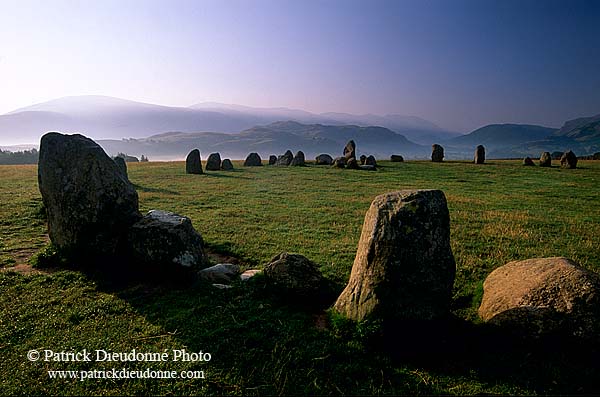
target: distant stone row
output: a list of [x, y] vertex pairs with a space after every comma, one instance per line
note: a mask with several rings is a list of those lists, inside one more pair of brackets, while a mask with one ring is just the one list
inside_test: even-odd
[[[560, 159], [561, 167], [565, 168], [574, 169], [577, 167], [578, 157], [570, 150], [561, 154]], [[550, 154], [550, 152], [543, 152], [540, 157], [539, 164], [540, 167], [551, 167], [552, 158], [557, 159], [556, 157]], [[534, 166], [535, 164], [530, 157], [525, 157], [523, 160], [523, 166]]]

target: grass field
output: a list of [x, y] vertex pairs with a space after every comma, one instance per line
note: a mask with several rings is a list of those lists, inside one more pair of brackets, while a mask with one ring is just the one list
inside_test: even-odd
[[[202, 175], [185, 175], [183, 162], [129, 164], [129, 176], [139, 192], [141, 210], [166, 209], [190, 217], [211, 251], [238, 258], [245, 268], [260, 267], [280, 251], [298, 252], [321, 265], [324, 274], [340, 292], [348, 279], [366, 211], [375, 195], [401, 189], [431, 188], [444, 190], [450, 210], [452, 247], [457, 263], [452, 324], [432, 336], [398, 335], [398, 347], [373, 343], [362, 330], [327, 321], [325, 312], [287, 305], [265, 289], [260, 279], [221, 291], [206, 285], [183, 287], [146, 283], [110, 284], [73, 270], [31, 271], [24, 263], [48, 242], [38, 187], [36, 166], [0, 166], [0, 267], [0, 373], [0, 394], [387, 394], [547, 394], [600, 392], [600, 369], [596, 361], [597, 347], [550, 343], [522, 345], [487, 330], [476, 317], [484, 278], [495, 268], [511, 260], [565, 255], [591, 270], [600, 271], [600, 161], [581, 161], [579, 169], [524, 167], [515, 161], [491, 161], [483, 167], [464, 162], [423, 162], [386, 163], [376, 172], [333, 169], [328, 167], [238, 167], [234, 172], [213, 172]], [[158, 351], [177, 349], [210, 352], [213, 359], [207, 363], [64, 363], [27, 361], [26, 354], [30, 349], [76, 350]], [[205, 371], [205, 380], [49, 380], [47, 370], [88, 370], [113, 368], [118, 367]]]

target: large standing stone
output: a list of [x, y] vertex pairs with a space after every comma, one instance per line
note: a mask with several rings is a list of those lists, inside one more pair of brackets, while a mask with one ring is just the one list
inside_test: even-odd
[[501, 326], [520, 335], [533, 336], [555, 333], [584, 337], [597, 336], [600, 329], [600, 277], [582, 268], [574, 262], [564, 257], [530, 259], [511, 262], [494, 270], [486, 279], [483, 285], [484, 292], [479, 312], [480, 317], [485, 321]]
[[123, 175], [116, 163], [93, 140], [81, 135], [68, 135], [52, 132], [46, 134], [41, 138], [38, 169], [38, 177], [39, 187], [48, 216], [48, 229], [51, 241], [66, 253], [77, 256], [111, 256], [120, 251], [129, 227], [142, 217], [138, 210], [138, 196], [134, 187]]
[[293, 153], [289, 150], [287, 150], [284, 155], [280, 155], [277, 160], [275, 164], [275, 165], [280, 166], [289, 166], [291, 163], [293, 159]]
[[151, 210], [141, 219], [131, 226], [128, 236], [133, 258], [141, 263], [169, 270], [174, 267], [184, 269], [199, 270], [208, 267], [208, 260], [204, 251], [202, 237], [193, 227], [190, 219], [171, 212], [156, 210]]
[[219, 153], [211, 153], [209, 156], [205, 165], [205, 169], [208, 171], [219, 171], [221, 168], [221, 158]]
[[474, 163], [477, 164], [484, 164], [485, 162], [485, 149], [483, 145], [478, 145], [476, 148], [474, 156]]
[[364, 165], [368, 165], [375, 166], [376, 168], [377, 164], [375, 157], [373, 155], [369, 155], [366, 159], [366, 160]]
[[432, 153], [431, 158], [432, 162], [442, 162], [444, 157], [444, 150], [442, 146], [438, 144], [433, 144], [432, 147]]
[[124, 178], [128, 179], [128, 177], [127, 166], [124, 158], [119, 156], [118, 156], [113, 159], [117, 165], [121, 173]]
[[277, 156], [274, 155], [271, 155], [269, 156], [269, 160], [268, 164], [271, 165], [275, 165], [277, 160]]
[[310, 297], [320, 290], [322, 279], [322, 275], [317, 265], [302, 255], [283, 252], [270, 259], [272, 260], [264, 267], [264, 275], [267, 281], [276, 287], [294, 295], [302, 297]]
[[576, 155], [570, 150], [569, 150], [562, 155], [560, 159], [561, 167], [563, 168], [576, 169], [578, 160]]
[[333, 159], [330, 155], [326, 154], [321, 154], [316, 157], [315, 162], [316, 165], [330, 165], [333, 163]]
[[526, 166], [533, 166], [535, 165], [533, 161], [530, 157], [525, 157], [523, 160], [523, 165]]
[[343, 151], [343, 155], [347, 160], [351, 158], [356, 158], [356, 152], [355, 154], [356, 149], [356, 145], [354, 141], [350, 140], [345, 146]]
[[298, 151], [297, 153], [290, 164], [292, 166], [305, 166], [305, 156], [303, 152], [302, 151]]
[[335, 310], [353, 320], [377, 319], [386, 320], [427, 320], [445, 316], [449, 311], [456, 268], [450, 245], [450, 219], [445, 196], [441, 190], [404, 190], [376, 196], [366, 214], [360, 239], [349, 282], [335, 304]]
[[546, 151], [541, 154], [540, 161], [540, 167], [551, 167], [551, 163], [552, 159], [550, 153]]
[[403, 156], [399, 155], [391, 155], [390, 160], [393, 162], [403, 162], [404, 160]]
[[245, 160], [244, 165], [248, 167], [253, 166], [262, 166], [262, 160], [258, 153], [253, 152], [249, 154]]
[[234, 168], [232, 163], [230, 159], [223, 159], [223, 161], [221, 163], [221, 169], [225, 171], [232, 171]]
[[201, 161], [200, 151], [197, 149], [193, 149], [188, 155], [186, 159], [186, 174], [202, 174], [203, 172], [202, 168]]

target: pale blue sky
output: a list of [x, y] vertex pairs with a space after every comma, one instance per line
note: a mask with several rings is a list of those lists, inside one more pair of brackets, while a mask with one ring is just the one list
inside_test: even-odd
[[449, 129], [468, 131], [490, 122], [516, 122], [558, 126], [566, 119], [600, 113], [600, 1], [463, 0], [413, 1], [290, 0], [268, 1], [249, 0], [241, 1], [142, 1], [120, 0], [44, 1], [0, 0], [0, 113], [58, 97], [70, 95], [98, 94], [167, 105], [186, 106], [199, 102], [212, 101], [257, 106], [284, 106], [317, 112], [392, 113], [421, 116]]

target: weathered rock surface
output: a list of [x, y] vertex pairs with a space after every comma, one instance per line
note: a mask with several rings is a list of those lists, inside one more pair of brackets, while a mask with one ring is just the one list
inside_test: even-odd
[[348, 159], [347, 158], [346, 167], [348, 169], [359, 169], [359, 165], [356, 159], [352, 157]]
[[113, 159], [117, 165], [122, 175], [125, 179], [128, 179], [127, 165], [123, 157], [118, 156]]
[[275, 165], [280, 166], [289, 166], [291, 163], [293, 159], [293, 154], [290, 150], [286, 150], [285, 154], [279, 156], [275, 164]]
[[292, 160], [293, 161], [289, 164], [292, 166], [305, 166], [305, 156], [303, 152], [302, 151], [298, 151]]
[[234, 169], [234, 167], [230, 159], [223, 159], [221, 163], [221, 169], [225, 171], [230, 171]]
[[198, 149], [193, 149], [188, 155], [186, 159], [186, 174], [202, 174], [203, 172], [201, 162], [201, 158], [200, 153]]
[[48, 216], [48, 229], [51, 241], [58, 247], [71, 255], [93, 256], [111, 256], [120, 251], [130, 226], [141, 218], [138, 208], [138, 196], [134, 187], [123, 175], [116, 163], [93, 140], [81, 135], [68, 135], [52, 132], [44, 135], [41, 139], [39, 155], [38, 174], [39, 187]]
[[394, 162], [403, 162], [404, 160], [403, 156], [399, 155], [391, 155], [390, 158], [391, 161]]
[[582, 268], [574, 262], [564, 257], [530, 259], [511, 262], [494, 270], [486, 279], [483, 286], [484, 292], [479, 312], [480, 317], [485, 321], [504, 327], [521, 335], [536, 336], [559, 333], [565, 335], [581, 337], [597, 337], [600, 330], [600, 277]]
[[444, 150], [442, 146], [438, 144], [433, 144], [432, 147], [432, 153], [431, 158], [432, 162], [442, 162], [444, 157]]
[[334, 306], [335, 310], [353, 320], [375, 319], [393, 322], [397, 320], [428, 320], [446, 316], [449, 312], [456, 267], [450, 244], [450, 227], [449, 214], [444, 193], [439, 190], [405, 190], [376, 196], [367, 212], [349, 282]]
[[363, 154], [363, 155], [360, 156], [359, 160], [361, 165], [365, 165], [367, 158], [367, 156]]
[[321, 154], [317, 156], [315, 160], [316, 165], [330, 165], [333, 163], [333, 159], [330, 155], [326, 154]]
[[[262, 160], [258, 153], [253, 152], [249, 154], [245, 160], [244, 165], [248, 167], [253, 166], [262, 166]], [[271, 163], [271, 160], [268, 162]]]
[[240, 269], [239, 265], [226, 263], [224, 264], [219, 264], [206, 268], [202, 270], [198, 273], [200, 279], [213, 283], [222, 284], [229, 284], [237, 280], [240, 274]]
[[347, 161], [345, 157], [339, 157], [335, 158], [332, 164], [333, 167], [341, 168], [345, 168]]
[[271, 165], [275, 165], [277, 160], [277, 156], [274, 155], [271, 155], [269, 156], [269, 160], [268, 164]]
[[485, 162], [485, 149], [483, 145], [478, 145], [476, 148], [474, 156], [474, 163], [477, 164], [484, 164]]
[[129, 233], [129, 243], [134, 260], [166, 270], [181, 268], [193, 270], [199, 270], [208, 267], [208, 261], [204, 251], [202, 237], [193, 227], [190, 219], [171, 212], [156, 210], [151, 210], [140, 220], [131, 226]]
[[523, 160], [523, 165], [526, 166], [533, 166], [535, 165], [533, 161], [530, 157], [525, 157]]
[[350, 140], [345, 146], [343, 150], [343, 155], [347, 160], [351, 158], [356, 158], [356, 145], [354, 141]]
[[310, 297], [320, 290], [322, 279], [322, 275], [317, 265], [302, 255], [284, 252], [282, 252], [271, 259], [264, 269], [264, 275], [267, 281], [275, 287], [293, 295], [301, 297]]
[[375, 157], [372, 155], [370, 155], [366, 158], [365, 165], [377, 166], [377, 163]]
[[543, 152], [541, 155], [540, 159], [540, 163], [539, 166], [542, 167], [551, 167], [551, 163], [552, 159], [550, 153], [548, 152]]
[[564, 168], [573, 169], [577, 168], [577, 164], [578, 160], [576, 155], [570, 150], [569, 150], [562, 155], [560, 159], [561, 167]]
[[262, 273], [262, 271], [258, 269], [251, 269], [244, 271], [240, 276], [241, 281], [247, 281], [256, 275], [260, 273]]
[[205, 169], [208, 171], [219, 171], [221, 168], [221, 158], [219, 153], [211, 153], [209, 156], [205, 165]]

